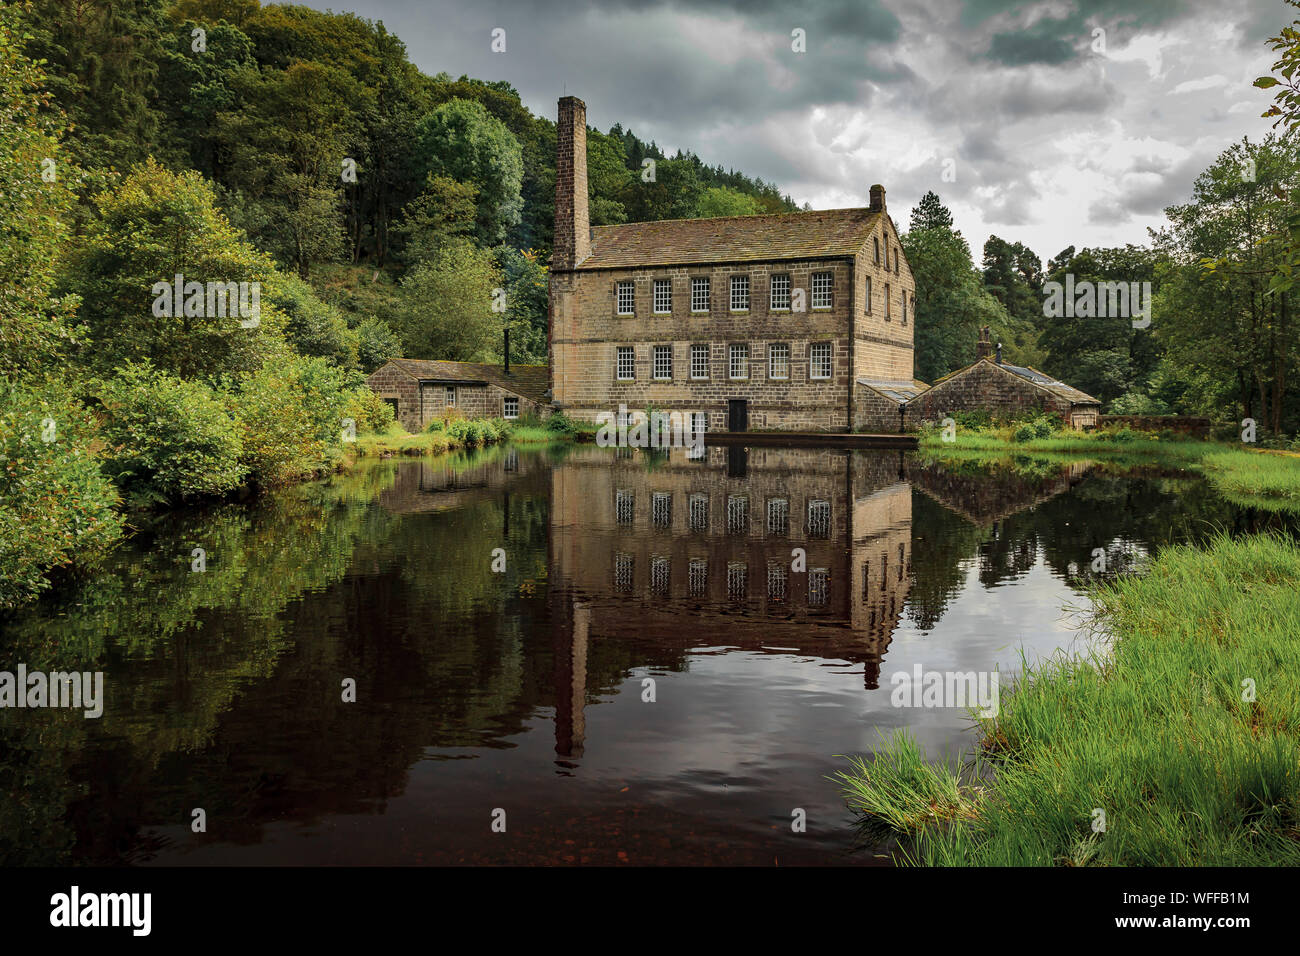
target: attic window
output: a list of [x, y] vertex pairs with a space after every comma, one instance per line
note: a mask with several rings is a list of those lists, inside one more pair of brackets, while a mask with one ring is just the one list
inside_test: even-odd
[[894, 271], [895, 275], [899, 275], [899, 251], [897, 246], [895, 246], [894, 251]]
[[880, 245], [878, 237], [873, 237], [874, 263], [878, 266], [880, 263]]

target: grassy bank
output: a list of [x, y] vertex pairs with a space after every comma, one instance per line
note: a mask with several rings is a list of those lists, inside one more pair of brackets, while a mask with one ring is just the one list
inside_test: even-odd
[[[1001, 713], [982, 722], [982, 754], [960, 775], [927, 762], [908, 737], [895, 737], [872, 758], [857, 758], [841, 779], [849, 805], [871, 823], [906, 834], [901, 861], [933, 865], [1292, 865], [1300, 863], [1300, 587], [1300, 547], [1288, 539], [1261, 536], [1236, 540], [1219, 537], [1204, 551], [1179, 546], [1160, 553], [1145, 576], [1120, 580], [1098, 591], [1098, 619], [1113, 639], [1109, 654], [1058, 660], [1027, 675], [1015, 690], [1002, 696]], [[1105, 831], [1093, 832], [1098, 810], [1105, 814]]]
[[456, 450], [503, 443], [544, 445], [571, 440], [579, 430], [572, 427], [572, 423], [562, 422], [556, 425], [526, 420], [515, 421], [458, 419], [450, 421], [436, 421], [427, 429], [413, 434], [396, 422], [382, 430], [361, 433], [350, 447], [355, 458], [387, 457], [397, 455], [425, 456], [442, 454]]
[[1158, 464], [1199, 471], [1228, 499], [1242, 506], [1300, 513], [1300, 457], [1212, 441], [1153, 435], [1124, 430], [1086, 432], [1054, 431], [1044, 436], [1017, 440], [1014, 426], [998, 428], [958, 428], [953, 441], [943, 441], [941, 430], [927, 429], [920, 434], [920, 451], [928, 459], [946, 465], [983, 462], [992, 464], [1018, 456], [1060, 463], [1085, 459], [1123, 467]]

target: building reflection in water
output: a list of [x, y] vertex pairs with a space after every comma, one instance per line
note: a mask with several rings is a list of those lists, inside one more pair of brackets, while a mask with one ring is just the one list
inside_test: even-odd
[[557, 752], [562, 759], [581, 756], [587, 651], [591, 640], [632, 638], [679, 650], [717, 646], [811, 655], [861, 664], [867, 689], [877, 688], [881, 659], [903, 611], [910, 582], [912, 492], [896, 454], [865, 455], [819, 449], [729, 447], [659, 452], [579, 450], [552, 473], [549, 569], [557, 687]]

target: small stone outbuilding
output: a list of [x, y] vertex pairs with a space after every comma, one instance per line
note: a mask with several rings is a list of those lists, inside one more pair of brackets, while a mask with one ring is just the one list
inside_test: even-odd
[[543, 419], [549, 412], [549, 368], [545, 365], [510, 365], [508, 370], [493, 364], [396, 358], [386, 363], [367, 378], [367, 385], [393, 407], [397, 421], [411, 431], [420, 431], [432, 420], [443, 417], [453, 410], [464, 418], [496, 418], [513, 419], [532, 415]]

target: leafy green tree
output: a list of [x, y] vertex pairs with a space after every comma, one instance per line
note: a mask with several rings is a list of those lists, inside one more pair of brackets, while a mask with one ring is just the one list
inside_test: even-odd
[[953, 219], [950, 211], [942, 203], [939, 196], [932, 191], [927, 191], [922, 198], [917, 206], [911, 211], [909, 223], [909, 230], [933, 229], [953, 229]]
[[410, 264], [433, 257], [447, 244], [468, 238], [475, 228], [477, 204], [477, 189], [471, 184], [458, 182], [447, 177], [429, 175], [424, 192], [404, 208], [402, 218], [393, 230], [394, 236], [404, 242], [402, 258]]
[[511, 362], [523, 364], [545, 364], [548, 360], [548, 269], [541, 261], [539, 254], [532, 250], [519, 251], [504, 245], [497, 250], [497, 257], [504, 276], [507, 301], [505, 320], [510, 332]]
[[504, 279], [491, 254], [468, 243], [448, 244], [432, 258], [416, 265], [404, 279], [396, 312], [409, 357], [469, 361], [490, 361], [499, 357], [503, 316], [492, 308], [499, 289], [504, 289]]
[[[185, 379], [259, 367], [264, 360], [288, 352], [283, 339], [284, 316], [269, 302], [261, 301], [259, 315], [245, 318], [228, 303], [225, 316], [189, 314], [183, 303], [160, 301], [158, 283], [174, 284], [176, 274], [186, 282], [257, 283], [258, 290], [276, 276], [272, 261], [254, 249], [217, 208], [212, 187], [196, 172], [175, 174], [148, 160], [121, 180], [117, 188], [100, 194], [94, 202], [99, 215], [70, 263], [70, 284], [82, 296], [89, 335], [80, 357], [86, 365], [106, 371], [126, 363], [148, 361]], [[248, 304], [251, 312], [253, 287], [249, 286]]]
[[762, 211], [757, 200], [750, 196], [728, 187], [708, 187], [701, 195], [695, 211], [697, 217], [703, 218], [756, 215]]
[[51, 368], [72, 341], [76, 298], [55, 295], [56, 265], [69, 232], [67, 224], [73, 202], [72, 185], [77, 183], [79, 174], [62, 147], [63, 122], [44, 87], [45, 78], [41, 70], [21, 53], [21, 40], [15, 31], [17, 7], [0, 9], [0, 183], [0, 279], [0, 376]]
[[472, 184], [478, 190], [476, 236], [483, 243], [494, 244], [503, 239], [509, 229], [519, 223], [522, 206], [520, 191], [523, 170], [521, 149], [518, 142], [502, 122], [493, 116], [477, 101], [454, 99], [438, 107], [418, 123], [415, 131], [417, 168], [421, 178], [430, 175], [447, 177], [459, 182]]

